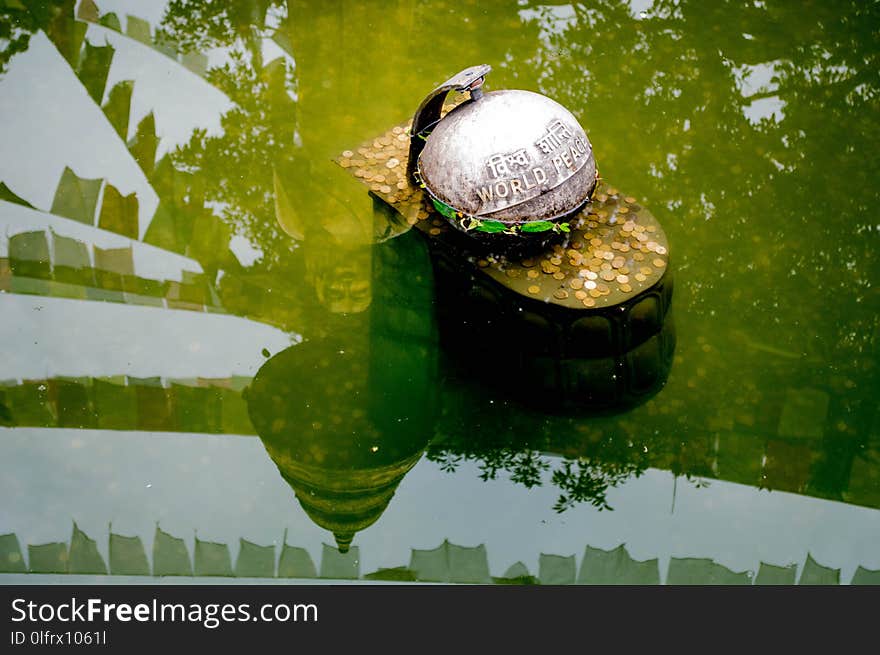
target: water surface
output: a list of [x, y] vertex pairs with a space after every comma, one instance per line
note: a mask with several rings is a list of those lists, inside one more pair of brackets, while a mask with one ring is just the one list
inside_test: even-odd
[[[0, 492], [0, 580], [34, 582], [75, 574], [106, 581], [175, 574], [186, 580], [386, 579], [457, 582], [630, 583], [877, 582], [880, 568], [880, 312], [878, 247], [880, 11], [864, 2], [754, 3], [646, 2], [234, 2], [58, 2], [8, 2], [0, 12]], [[437, 288], [436, 252], [428, 235], [369, 197], [367, 188], [333, 160], [409, 118], [427, 92], [456, 72], [478, 62], [492, 65], [487, 89], [520, 88], [547, 94], [571, 110], [588, 132], [602, 177], [652, 211], [667, 232], [674, 275], [675, 350], [662, 385], [636, 406], [612, 412], [571, 411], [533, 375], [519, 380], [521, 394], [508, 393], [492, 369], [475, 376], [461, 360], [484, 346], [449, 337], [438, 317], [464, 310]]]

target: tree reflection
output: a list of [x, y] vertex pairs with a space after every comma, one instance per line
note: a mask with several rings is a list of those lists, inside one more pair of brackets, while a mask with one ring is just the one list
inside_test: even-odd
[[[672, 381], [672, 412], [690, 410], [677, 427], [680, 434], [693, 437], [714, 426], [776, 435], [778, 395], [799, 386], [822, 389], [836, 400], [825, 420], [828, 461], [840, 461], [840, 438], [849, 456], [860, 451], [871, 431], [877, 387], [878, 297], [876, 290], [878, 234], [872, 212], [879, 200], [880, 160], [863, 156], [880, 146], [880, 124], [878, 120], [880, 8], [876, 3], [708, 3], [660, 1], [638, 21], [623, 2], [579, 2], [565, 21], [546, 8], [539, 19], [543, 27], [541, 44], [532, 60], [510, 63], [538, 80], [539, 89], [573, 110], [588, 125], [602, 174], [645, 199], [669, 232], [676, 269], [683, 271], [676, 302], [684, 315], [677, 380]], [[816, 467], [817, 482], [826, 476]]]
[[[571, 4], [569, 12], [551, 3], [505, 3], [488, 13], [477, 3], [400, 3], [386, 7], [346, 3], [342, 11], [316, 1], [285, 2], [172, 2], [161, 30], [184, 48], [230, 47], [230, 63], [207, 74], [238, 106], [224, 117], [223, 137], [200, 134], [173, 156], [177, 165], [198, 175], [210, 201], [222, 208], [223, 219], [262, 250], [264, 259], [226, 279], [227, 299], [234, 305], [234, 280], [277, 288], [280, 280], [308, 277], [309, 261], [327, 261], [348, 240], [329, 229], [344, 217], [362, 215], [334, 180], [329, 157], [407, 116], [418, 102], [419, 90], [467, 65], [486, 60], [496, 66], [491, 84], [538, 89], [571, 109], [589, 130], [602, 174], [645, 200], [665, 225], [682, 278], [676, 300], [682, 320], [677, 373], [663, 399], [633, 412], [645, 425], [632, 428], [624, 418], [597, 419], [589, 424], [602, 435], [559, 447], [560, 441], [473, 442], [468, 432], [487, 431], [485, 418], [463, 411], [461, 439], [444, 435], [430, 454], [452, 470], [464, 459], [478, 460], [485, 480], [505, 471], [527, 487], [537, 484], [548, 474], [561, 493], [558, 509], [586, 501], [604, 507], [606, 490], [650, 464], [693, 475], [712, 475], [708, 442], [717, 433], [749, 432], [759, 444], [778, 435], [780, 395], [791, 386], [819, 387], [835, 397], [809, 485], [823, 494], [839, 495], [846, 476], [833, 463], [857, 458], [870, 431], [877, 387], [877, 233], [871, 211], [878, 202], [878, 141], [878, 32], [880, 9], [876, 4], [811, 2], [797, 7], [780, 1], [715, 4], [659, 0], [638, 19], [624, 1], [600, 0]], [[270, 37], [297, 61], [263, 61], [261, 39]], [[578, 423], [546, 416], [534, 426], [539, 434], [577, 429]], [[550, 474], [537, 452], [564, 452], [573, 458]], [[291, 220], [276, 222], [279, 188], [290, 197]], [[511, 407], [498, 423], [499, 434], [507, 434], [524, 412]], [[290, 310], [286, 325], [306, 325], [308, 310]], [[278, 302], [302, 306], [301, 293]], [[444, 57], [423, 56], [427, 43]], [[452, 9], [459, 29], [447, 30]], [[754, 473], [750, 484], [769, 484]]]
[[75, 23], [73, 11], [75, 0], [13, 0], [5, 2], [0, 7], [0, 76], [5, 73], [9, 62], [14, 56], [27, 50], [31, 35], [39, 30], [43, 30], [52, 35], [61, 54], [75, 67], [81, 43], [85, 33], [85, 25]]
[[171, 0], [166, 9], [160, 33], [175, 42], [184, 52], [205, 50], [209, 48], [245, 44], [255, 57], [260, 57], [259, 39], [268, 32], [267, 19], [270, 12], [285, 6], [285, 0], [232, 0], [220, 3], [209, 0]]

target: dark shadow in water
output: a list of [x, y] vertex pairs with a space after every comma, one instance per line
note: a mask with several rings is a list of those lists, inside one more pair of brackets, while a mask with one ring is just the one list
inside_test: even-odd
[[251, 420], [267, 451], [311, 520], [334, 533], [340, 552], [347, 552], [355, 535], [378, 520], [405, 474], [417, 463], [434, 434], [439, 396], [436, 330], [433, 317], [430, 264], [424, 246], [413, 233], [371, 248], [373, 273], [365, 280], [374, 291], [370, 310], [337, 318], [335, 333], [307, 340], [268, 358], [245, 393]]

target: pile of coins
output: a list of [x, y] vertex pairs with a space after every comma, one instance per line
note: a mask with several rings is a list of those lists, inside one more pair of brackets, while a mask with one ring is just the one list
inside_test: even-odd
[[571, 307], [605, 307], [623, 302], [654, 285], [664, 274], [668, 265], [668, 247], [665, 235], [656, 220], [631, 197], [621, 197], [618, 191], [603, 184], [593, 202], [576, 217], [567, 243], [554, 246], [541, 256], [514, 260], [503, 257], [477, 260], [478, 266], [505, 285], [529, 296]]
[[[625, 302], [653, 286], [662, 278], [668, 267], [668, 240], [656, 219], [633, 198], [600, 181], [592, 200], [571, 222], [571, 230], [565, 243], [555, 245], [542, 255], [523, 258], [503, 256], [487, 257], [465, 251], [461, 254], [476, 264], [479, 269], [506, 287], [524, 296], [571, 308], [604, 308]], [[369, 186], [371, 190], [401, 214], [410, 224], [436, 238], [449, 238], [450, 227], [446, 219], [436, 211], [425, 193], [406, 177], [410, 124], [397, 126], [353, 151], [346, 151], [335, 161]]]
[[354, 151], [346, 150], [336, 160], [338, 164], [369, 185], [370, 189], [391, 205], [410, 199], [418, 189], [411, 185], [406, 175], [406, 164], [409, 146], [409, 134], [410, 124], [396, 127]]

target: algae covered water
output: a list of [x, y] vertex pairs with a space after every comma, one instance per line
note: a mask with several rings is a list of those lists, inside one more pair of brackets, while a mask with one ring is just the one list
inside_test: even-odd
[[[0, 460], [0, 580], [19, 583], [66, 579], [148, 581], [154, 576], [257, 581], [317, 579], [560, 584], [877, 583], [880, 567], [880, 323], [878, 54], [880, 10], [868, 3], [698, 2], [251, 2], [47, 0], [6, 3], [0, 10]], [[643, 360], [659, 369], [637, 401], [613, 411], [592, 411], [555, 357], [553, 320], [506, 332], [481, 329], [481, 321], [512, 315], [575, 255], [509, 270], [477, 257], [463, 272], [437, 239], [446, 226], [435, 214], [400, 211], [398, 138], [426, 93], [456, 72], [482, 62], [492, 66], [486, 89], [525, 89], [545, 94], [570, 110], [587, 131], [604, 185], [594, 211], [648, 211], [662, 228], [662, 265], [601, 269], [566, 288], [558, 303], [602, 303], [599, 284], [632, 287], [669, 266], [675, 282], [667, 331]], [[594, 329], [583, 341], [581, 374], [611, 380], [590, 349], [602, 340]], [[461, 292], [473, 288], [492, 301], [488, 318]], [[477, 367], [488, 351], [506, 356]]]

